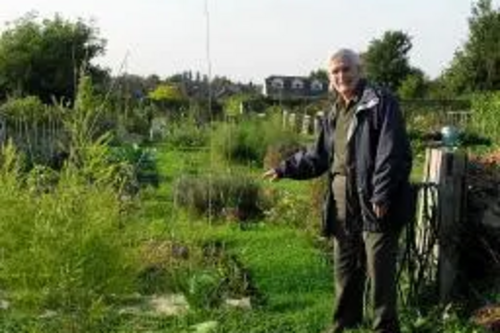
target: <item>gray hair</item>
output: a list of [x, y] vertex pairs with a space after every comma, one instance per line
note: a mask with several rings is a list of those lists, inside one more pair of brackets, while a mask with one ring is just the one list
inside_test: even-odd
[[330, 63], [336, 60], [340, 60], [345, 61], [352, 65], [356, 66], [361, 69], [361, 60], [359, 54], [354, 51], [350, 49], [344, 49], [346, 48], [338, 50], [329, 57], [329, 63]]

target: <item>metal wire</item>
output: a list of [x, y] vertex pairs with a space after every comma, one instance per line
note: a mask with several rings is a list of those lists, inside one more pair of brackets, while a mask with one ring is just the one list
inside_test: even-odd
[[[416, 304], [424, 289], [434, 282], [437, 269], [437, 257], [435, 256], [436, 246], [438, 241], [439, 219], [437, 211], [438, 187], [436, 183], [421, 183], [415, 185], [415, 207], [421, 213], [416, 219], [412, 219], [405, 229], [403, 253], [397, 275], [399, 295], [404, 305], [412, 305]], [[404, 277], [407, 281], [402, 281]]]

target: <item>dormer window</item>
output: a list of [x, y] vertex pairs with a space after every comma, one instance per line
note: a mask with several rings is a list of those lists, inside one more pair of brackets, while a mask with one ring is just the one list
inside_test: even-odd
[[284, 82], [283, 80], [279, 78], [274, 78], [276, 79], [273, 79], [271, 84], [273, 88], [278, 89], [283, 89], [284, 87]]
[[322, 82], [318, 80], [313, 80], [311, 84], [311, 90], [317, 92], [322, 90], [323, 88], [323, 84]]
[[302, 90], [304, 87], [304, 82], [302, 80], [298, 79], [294, 79], [292, 82], [292, 89], [298, 90]]

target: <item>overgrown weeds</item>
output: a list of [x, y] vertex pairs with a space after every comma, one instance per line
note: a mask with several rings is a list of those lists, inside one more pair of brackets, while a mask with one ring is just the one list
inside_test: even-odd
[[98, 111], [84, 101], [92, 99], [87, 94], [91, 86], [87, 79], [83, 77], [78, 94], [84, 94], [82, 102], [78, 102], [71, 117], [66, 120], [70, 135], [70, 152], [68, 160], [59, 173], [45, 167], [35, 167], [28, 174], [23, 170], [20, 156], [12, 145], [3, 146], [0, 156], [0, 206], [0, 244], [2, 259], [0, 265], [0, 282], [13, 312], [20, 311], [33, 317], [53, 313], [54, 321], [62, 325], [71, 324], [71, 331], [76, 332], [92, 331], [109, 314], [110, 302], [113, 297], [131, 292], [134, 286], [136, 258], [132, 245], [135, 240], [123, 238], [127, 226], [122, 212], [121, 191], [125, 181], [119, 165], [109, 163], [108, 154], [107, 136], [94, 137], [93, 128]]
[[265, 204], [259, 183], [247, 176], [239, 175], [224, 174], [212, 175], [211, 174], [198, 176], [183, 176], [177, 182], [174, 189], [175, 195], [175, 201], [179, 206], [186, 207], [200, 216], [212, 216], [238, 221], [242, 221], [254, 219], [262, 216], [263, 208]]

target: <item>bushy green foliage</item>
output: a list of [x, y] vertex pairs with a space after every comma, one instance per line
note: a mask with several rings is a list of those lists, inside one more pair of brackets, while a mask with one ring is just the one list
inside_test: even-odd
[[216, 153], [221, 155], [225, 160], [242, 163], [250, 163], [258, 161], [262, 159], [264, 155], [264, 148], [265, 144], [264, 140], [264, 136], [257, 133], [263, 133], [257, 121], [245, 121], [240, 123], [225, 124], [221, 124], [212, 136], [212, 149], [215, 149]]
[[184, 273], [185, 279], [180, 285], [183, 292], [189, 303], [194, 309], [207, 310], [220, 307], [226, 298], [238, 299], [244, 297], [251, 297], [254, 304], [258, 303], [258, 294], [255, 290], [247, 270], [235, 256], [229, 254], [224, 240], [215, 238], [203, 239], [199, 245], [202, 254], [196, 263], [191, 260], [191, 269]]
[[423, 98], [426, 96], [428, 85], [425, 76], [423, 72], [419, 70], [413, 70], [413, 72], [409, 74], [402, 80], [400, 85], [397, 91], [398, 96], [403, 99], [412, 99]]
[[0, 211], [0, 247], [2, 251], [2, 261], [0, 265], [0, 281], [13, 310], [22, 312], [29, 316], [42, 314], [48, 311], [54, 311], [56, 331], [71, 323], [71, 331], [77, 332], [96, 331], [108, 315], [112, 298], [132, 291], [134, 286], [135, 256], [130, 243], [135, 241], [124, 236], [127, 229], [121, 197], [122, 184], [126, 180], [120, 172], [120, 165], [110, 163], [106, 135], [95, 141], [91, 134], [97, 110], [92, 107], [94, 100], [87, 94], [90, 90], [90, 83], [80, 85], [82, 95], [78, 98], [71, 117], [65, 119], [70, 138], [70, 156], [59, 173], [42, 166], [36, 166], [28, 174], [22, 170], [19, 156], [11, 145], [1, 149], [0, 180], [4, 185], [0, 190], [0, 202], [5, 208]]
[[44, 105], [38, 97], [34, 96], [26, 96], [28, 97], [14, 98], [9, 98], [5, 103], [0, 106], [0, 112], [8, 121], [12, 122], [24, 120], [30, 122], [47, 120], [58, 116], [57, 109]]
[[122, 165], [124, 170], [130, 173], [130, 183], [126, 185], [131, 190], [138, 190], [140, 186], [151, 185], [157, 187], [159, 184], [159, 176], [156, 164], [156, 159], [155, 152], [152, 148], [142, 147], [135, 145], [121, 145], [123, 146], [113, 147], [110, 150], [109, 162], [112, 164]]
[[182, 149], [189, 148], [197, 148], [204, 147], [208, 145], [209, 137], [209, 130], [206, 126], [197, 124], [193, 118], [187, 118], [168, 125], [168, 131], [166, 135], [166, 142], [170, 144], [173, 148], [174, 147]]
[[500, 8], [494, 8], [492, 0], [479, 0], [474, 3], [472, 9], [472, 14], [469, 20], [469, 37], [461, 49], [457, 52], [449, 67], [444, 73], [441, 78], [444, 88], [452, 94], [460, 94], [478, 91], [492, 91], [500, 89], [500, 56], [498, 52], [500, 48]]
[[402, 82], [411, 71], [408, 54], [412, 47], [411, 37], [402, 31], [386, 31], [381, 38], [372, 40], [367, 51], [362, 55], [366, 74], [369, 79], [382, 85], [386, 86], [395, 91], [398, 89]]
[[0, 191], [0, 202], [4, 208], [1, 210], [0, 239], [3, 257], [0, 267], [0, 280], [14, 306], [37, 312], [52, 310], [59, 312], [76, 314], [85, 317], [92, 308], [112, 295], [128, 292], [132, 286], [133, 262], [127, 247], [128, 240], [121, 238], [123, 220], [120, 213], [121, 207], [117, 193], [108, 181], [89, 183], [87, 179], [77, 168], [69, 166], [63, 170], [57, 180], [48, 172], [38, 169], [25, 176], [19, 170], [17, 160], [11, 148], [5, 148], [2, 153], [2, 163], [0, 171], [0, 181], [4, 184]]
[[186, 98], [181, 90], [177, 85], [173, 84], [159, 84], [153, 91], [149, 92], [148, 97], [154, 101], [169, 102], [177, 102], [185, 100]]
[[223, 300], [222, 293], [223, 289], [222, 289], [224, 278], [217, 270], [201, 270], [196, 272], [189, 278], [187, 291], [185, 294], [191, 306], [197, 309], [208, 309], [220, 306]]
[[78, 87], [78, 92], [72, 112], [65, 112], [64, 124], [69, 134], [70, 143], [69, 144], [71, 151], [70, 153], [74, 159], [84, 159], [85, 150], [91, 143], [100, 138], [96, 137], [98, 128], [97, 126], [99, 117], [103, 114], [99, 108], [99, 102], [94, 90], [91, 78], [88, 76], [83, 75], [80, 79]]
[[32, 164], [40, 163], [48, 164], [59, 148], [59, 143], [63, 141], [65, 133], [62, 129], [62, 109], [46, 105], [36, 96], [29, 96], [22, 98], [9, 98], [5, 103], [0, 106], [0, 113], [5, 122], [4, 124], [6, 128], [2, 130], [6, 138], [11, 139], [20, 151], [27, 156], [27, 163]]
[[227, 117], [236, 118], [241, 116], [245, 111], [245, 107], [246, 103], [252, 100], [254, 96], [247, 94], [237, 94], [232, 96], [231, 96], [224, 101], [224, 112]]
[[[305, 231], [307, 230], [315, 233], [319, 231], [317, 227], [321, 217], [317, 214], [320, 207], [316, 205], [307, 194], [299, 195], [285, 188], [282, 188], [272, 192], [269, 199], [271, 202], [269, 205], [269, 209], [265, 211], [266, 219], [267, 222], [275, 224], [280, 224], [295, 227]], [[311, 188], [314, 185], [310, 184]]]
[[279, 115], [274, 115], [270, 114], [264, 119], [254, 118], [246, 119], [238, 123], [222, 124], [216, 128], [212, 136], [212, 149], [215, 155], [221, 156], [226, 161], [246, 164], [245, 163], [262, 166], [269, 147], [293, 147], [298, 146], [300, 141], [298, 135], [282, 127]]
[[113, 161], [110, 145], [111, 140], [111, 136], [109, 132], [101, 133], [99, 126], [99, 120], [102, 115], [102, 110], [100, 107], [99, 101], [94, 92], [92, 82], [89, 76], [82, 76], [79, 83], [78, 94], [73, 109], [69, 110], [63, 119], [64, 128], [67, 133], [68, 139], [65, 146], [68, 151], [68, 163], [78, 168], [80, 173], [90, 182], [97, 185], [101, 183], [109, 184], [115, 187], [119, 192], [126, 191], [128, 186], [135, 176], [133, 165], [128, 161]]
[[473, 109], [471, 126], [474, 131], [488, 135], [492, 140], [494, 144], [500, 144], [500, 128], [499, 124], [500, 108], [500, 93], [496, 92], [475, 94], [472, 99], [472, 111]]
[[445, 100], [428, 100], [419, 99], [415, 100], [404, 100], [400, 101], [400, 107], [405, 119], [407, 130], [428, 133], [440, 130], [442, 126], [449, 125], [454, 125], [464, 129], [468, 124], [468, 118], [464, 116], [462, 117], [453, 117], [449, 112], [470, 110], [471, 106], [471, 102], [467, 99]]
[[277, 113], [269, 114], [265, 120], [262, 130], [265, 138], [266, 154], [270, 148], [277, 148], [281, 151], [290, 153], [302, 146], [304, 139], [296, 132], [291, 129], [287, 128], [283, 128], [281, 114]]
[[[96, 57], [104, 53], [104, 40], [100, 39], [96, 28], [80, 20], [75, 22], [68, 21], [57, 15], [52, 19], [41, 20], [33, 13], [29, 13], [23, 17], [15, 21], [13, 25], [4, 30], [0, 37], [0, 89], [12, 95], [37, 95], [45, 102], [51, 102], [52, 98], [69, 100], [73, 100], [75, 93], [77, 76], [74, 70], [80, 68]], [[87, 69], [96, 78], [104, 73], [96, 66], [88, 65]]]
[[461, 309], [460, 309], [450, 304], [446, 306], [435, 306], [425, 311], [420, 311], [416, 308], [411, 308], [403, 309], [400, 316], [401, 320], [402, 332], [414, 333], [412, 332], [423, 333], [480, 333], [486, 331], [470, 322], [470, 320], [465, 312]]
[[174, 190], [176, 203], [181, 206], [187, 207], [199, 215], [210, 215], [229, 218], [229, 219], [242, 220], [252, 219], [261, 215], [263, 205], [260, 185], [250, 178], [242, 175], [205, 175], [203, 176], [189, 176], [181, 177], [177, 182]]

